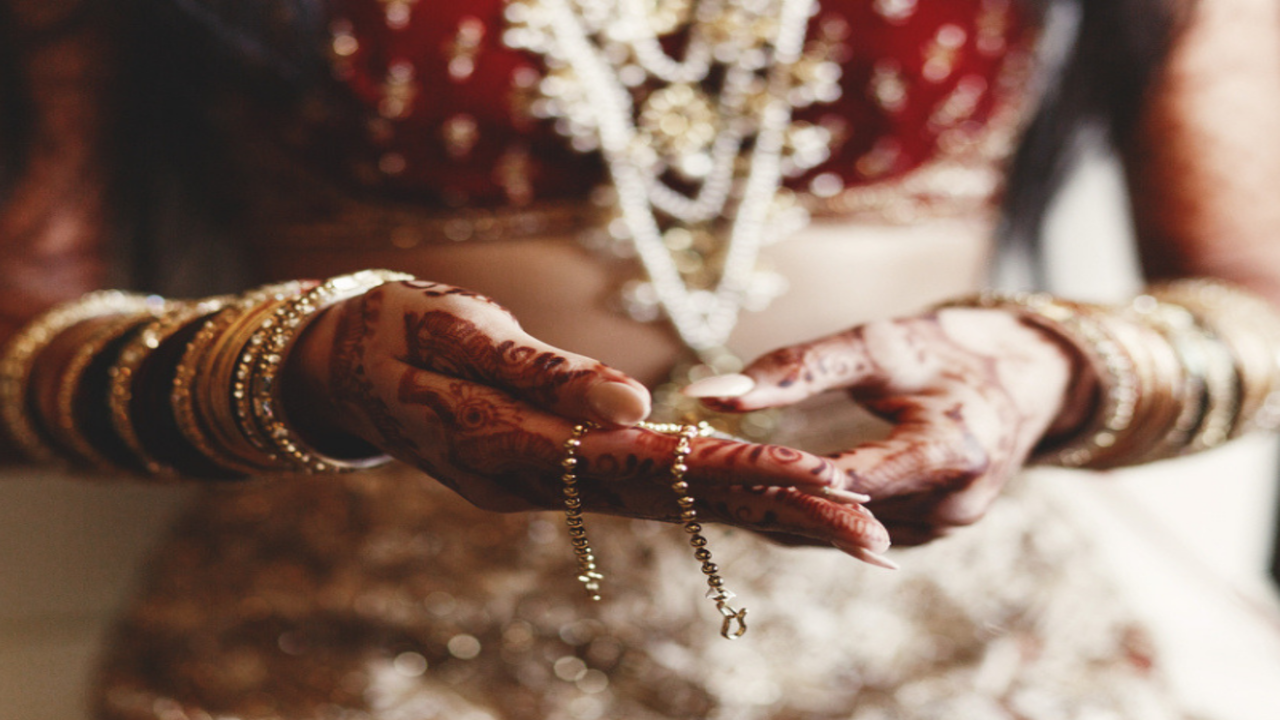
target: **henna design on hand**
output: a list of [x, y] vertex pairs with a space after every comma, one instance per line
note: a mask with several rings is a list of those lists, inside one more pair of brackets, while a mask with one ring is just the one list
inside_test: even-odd
[[337, 401], [363, 415], [382, 440], [383, 445], [394, 448], [400, 453], [417, 453], [418, 446], [406, 433], [403, 425], [388, 405], [375, 391], [365, 367], [366, 344], [373, 338], [380, 319], [386, 293], [380, 286], [335, 308], [339, 315], [330, 364], [330, 382], [332, 393]]
[[[563, 443], [578, 420], [558, 413], [551, 402], [573, 384], [593, 374], [621, 375], [597, 362], [575, 358], [529, 338], [471, 293], [432, 283], [392, 283], [337, 307], [329, 384], [342, 403], [361, 419], [362, 436], [389, 454], [414, 465], [480, 507], [501, 511], [558, 508], [562, 502], [560, 459]], [[691, 442], [686, 479], [696, 497], [716, 500], [706, 503], [708, 518], [768, 530], [772, 495], [737, 492], [747, 486], [801, 486], [813, 493], [837, 483], [841, 472], [832, 461], [793, 449], [699, 437]], [[678, 521], [681, 513], [668, 488], [676, 437], [633, 426], [594, 429], [579, 448], [578, 487], [586, 510], [620, 515]], [[779, 526], [810, 543], [827, 544], [841, 538], [853, 545], [867, 546], [886, 533], [867, 512], [855, 509], [852, 522], [835, 502], [806, 503], [793, 499], [775, 518]]]
[[497, 341], [476, 323], [446, 311], [407, 312], [404, 318], [407, 352], [403, 359], [408, 364], [440, 374], [481, 383], [501, 381], [519, 386], [522, 396], [542, 406], [554, 404], [565, 385], [599, 373], [616, 374], [601, 364], [593, 368], [571, 369], [567, 358], [560, 354], [519, 344], [512, 340]]
[[710, 404], [723, 410], [746, 410], [790, 404], [827, 390], [844, 390], [860, 404], [894, 425], [888, 438], [859, 445], [831, 456], [844, 471], [847, 487], [874, 496], [868, 507], [891, 528], [898, 542], [922, 542], [979, 519], [1055, 417], [1070, 375], [1071, 361], [1058, 344], [1009, 315], [996, 311], [946, 311], [900, 320], [871, 323], [807, 344], [783, 349], [764, 356], [745, 371], [755, 382], [755, 387], [740, 397], [712, 399]]

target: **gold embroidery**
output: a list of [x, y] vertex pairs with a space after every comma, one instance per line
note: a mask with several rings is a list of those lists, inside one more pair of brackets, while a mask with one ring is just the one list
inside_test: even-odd
[[479, 139], [478, 126], [473, 116], [463, 113], [459, 113], [448, 118], [443, 124], [441, 130], [448, 155], [455, 160], [463, 159], [469, 155]]
[[405, 61], [397, 61], [388, 67], [387, 75], [382, 87], [384, 96], [378, 107], [379, 114], [384, 118], [393, 119], [401, 119], [407, 116], [412, 110], [412, 103], [418, 92], [414, 82], [415, 73], [412, 65]]
[[877, 62], [874, 67], [870, 81], [870, 94], [880, 107], [891, 113], [899, 112], [904, 108], [907, 102], [907, 86], [900, 67], [897, 61], [885, 59]]
[[407, 27], [411, 19], [413, 7], [419, 0], [380, 0], [384, 7], [385, 20], [389, 28], [396, 30], [401, 30]]
[[895, 24], [900, 24], [904, 23], [913, 16], [917, 8], [917, 0], [875, 0], [873, 7], [874, 11], [886, 20]]
[[948, 24], [940, 27], [931, 42], [925, 47], [924, 52], [925, 61], [922, 73], [925, 79], [931, 82], [941, 82], [951, 75], [957, 63], [960, 49], [967, 40], [967, 34], [962, 27], [952, 24]]
[[448, 59], [448, 75], [454, 82], [463, 82], [471, 78], [475, 70], [476, 60], [485, 31], [485, 23], [474, 17], [465, 17], [460, 21], [457, 32], [452, 42], [447, 46], [446, 51]]

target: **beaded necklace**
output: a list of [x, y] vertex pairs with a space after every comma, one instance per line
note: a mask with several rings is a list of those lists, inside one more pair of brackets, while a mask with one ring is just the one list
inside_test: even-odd
[[[792, 123], [792, 109], [837, 97], [838, 65], [805, 57], [804, 37], [815, 0], [706, 0], [694, 6], [689, 0], [644, 3], [639, 0], [524, 0], [508, 5], [506, 43], [543, 56], [548, 72], [541, 84], [544, 114], [557, 119], [578, 150], [599, 149], [610, 170], [624, 232], [648, 274], [647, 286], [638, 294], [650, 296], [670, 321], [681, 341], [710, 366], [724, 365], [725, 345], [744, 307], [762, 307], [780, 290], [776, 279], [757, 270], [758, 253], [766, 243], [800, 229], [808, 219], [803, 210], [780, 195], [781, 180], [786, 172], [807, 170], [825, 159], [829, 137], [826, 129]], [[696, 268], [681, 267], [680, 256], [691, 233], [723, 236], [721, 246], [703, 254]], [[674, 58], [663, 45], [684, 43], [683, 59]]]

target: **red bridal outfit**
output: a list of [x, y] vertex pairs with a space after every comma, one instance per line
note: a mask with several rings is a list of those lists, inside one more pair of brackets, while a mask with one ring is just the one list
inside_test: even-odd
[[[963, 718], [967, 720], [1182, 717], [1167, 706], [1142, 634], [1117, 608], [1078, 530], [1030, 487], [1017, 487], [976, 527], [902, 555], [898, 573], [868, 567], [832, 550], [780, 548], [741, 530], [715, 534], [716, 561], [751, 613], [751, 631], [739, 642], [725, 642], [679, 527], [625, 519], [591, 518], [592, 541], [606, 577], [602, 603], [586, 599], [558, 515], [497, 515], [475, 510], [421, 473], [398, 469], [379, 473], [213, 489], [199, 499], [155, 558], [146, 585], [123, 618], [103, 667], [96, 712], [114, 720], [267, 720], [832, 719]], [[341, 249], [358, 226], [361, 247], [427, 253], [438, 243], [510, 241], [532, 234], [579, 234], [590, 245], [613, 247], [609, 166], [575, 128], [574, 100], [546, 81], [564, 69], [536, 53], [540, 1], [337, 0], [324, 6], [326, 32], [313, 49], [330, 64], [331, 76], [267, 131], [281, 142], [268, 173], [284, 178], [273, 206], [280, 254]], [[804, 47], [792, 70], [804, 77], [780, 151], [785, 199], [818, 216], [867, 223], [908, 224], [938, 216], [989, 215], [1026, 106], [1037, 19], [1013, 0], [825, 0], [804, 23]], [[714, 174], [718, 160], [699, 114], [714, 113], [714, 71], [701, 81], [637, 87], [640, 133], [682, 159], [666, 173], [673, 187], [691, 187]], [[687, 2], [640, 2], [671, 58], [695, 46]], [[624, 307], [638, 317], [654, 311], [642, 278], [618, 288]], [[715, 263], [714, 242], [689, 252], [681, 276], [696, 287], [700, 263]], [[801, 438], [825, 423], [813, 412], [785, 441]], [[726, 24], [748, 0], [717, 3]], [[283, 3], [281, 14], [319, 11], [310, 3]], [[689, 231], [715, 238], [715, 217]], [[710, 25], [705, 32], [747, 32], [751, 28]], [[617, 77], [645, 82], [623, 62]], [[567, 5], [587, 14], [596, 4]]]

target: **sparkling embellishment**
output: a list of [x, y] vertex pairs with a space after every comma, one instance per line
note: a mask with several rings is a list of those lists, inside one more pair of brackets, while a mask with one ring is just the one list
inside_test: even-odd
[[891, 22], [897, 24], [903, 23], [913, 15], [917, 8], [917, 0], [875, 0], [873, 7], [874, 11], [882, 17]]
[[387, 75], [383, 85], [384, 96], [378, 107], [379, 114], [383, 117], [389, 119], [402, 119], [410, 113], [412, 108], [412, 103], [418, 92], [413, 82], [415, 74], [412, 64], [405, 61], [396, 61], [389, 66]]
[[[805, 223], [805, 212], [794, 203], [777, 201], [783, 173], [798, 173], [825, 159], [826, 128], [793, 126], [791, 109], [836, 96], [839, 68], [833, 63], [806, 60], [804, 37], [814, 0], [763, 0], [752, 4], [703, 3], [691, 17], [682, 59], [670, 57], [659, 40], [671, 23], [655, 24], [640, 0], [526, 0], [508, 5], [506, 43], [543, 55], [549, 71], [540, 88], [544, 97], [533, 109], [536, 114], [556, 119], [556, 127], [581, 151], [599, 148], [609, 166], [626, 235], [645, 269], [653, 296], [686, 346], [700, 353], [715, 352], [725, 344], [744, 306], [767, 303], [760, 288], [777, 288], [757, 281], [757, 255], [767, 239], [782, 238]], [[723, 221], [728, 235], [710, 273], [707, 266], [674, 257], [664, 242], [664, 225], [711, 228]], [[668, 181], [671, 173], [697, 188], [691, 195]], [[667, 84], [643, 95], [632, 90], [651, 82]], [[682, 15], [681, 3], [670, 3], [671, 12]], [[706, 284], [690, 282], [696, 272]]]
[[870, 94], [882, 108], [890, 112], [898, 112], [905, 107], [907, 100], [907, 87], [899, 64], [892, 60], [880, 60], [874, 67], [870, 83]]
[[960, 49], [967, 39], [967, 34], [964, 29], [956, 25], [948, 24], [939, 28], [934, 38], [926, 47], [924, 51], [925, 61], [922, 73], [924, 78], [931, 82], [941, 82], [951, 75], [957, 63]]
[[413, 7], [419, 0], [379, 0], [384, 6], [385, 21], [390, 29], [397, 30], [404, 30], [409, 24], [411, 19]]
[[459, 113], [448, 118], [442, 125], [442, 132], [447, 152], [452, 159], [462, 159], [469, 155], [479, 139], [478, 126], [473, 116], [463, 113]]
[[474, 17], [465, 17], [460, 21], [456, 35], [454, 39], [447, 49], [449, 59], [448, 66], [449, 77], [456, 82], [463, 82], [471, 78], [475, 70], [476, 57], [479, 51], [481, 42], [485, 33], [485, 26], [482, 21]]

